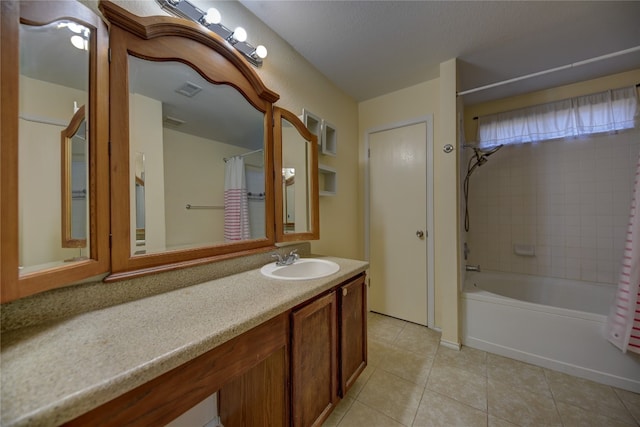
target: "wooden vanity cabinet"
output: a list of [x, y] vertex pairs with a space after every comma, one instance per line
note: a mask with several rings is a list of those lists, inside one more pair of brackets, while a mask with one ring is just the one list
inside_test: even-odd
[[292, 313], [292, 389], [291, 393], [292, 405], [292, 425], [296, 427], [321, 425], [338, 403], [337, 332], [337, 305], [336, 290], [317, 299]]
[[340, 343], [340, 397], [344, 396], [365, 368], [367, 363], [367, 322], [366, 289], [365, 276], [362, 275], [341, 286], [338, 292]]
[[225, 427], [248, 426], [289, 426], [302, 427], [321, 426], [366, 366], [367, 354], [366, 325], [367, 316], [365, 274], [361, 273], [324, 293], [255, 327], [239, 336], [65, 424], [71, 426], [165, 425], [215, 392], [218, 392], [218, 405], [221, 422]]
[[[146, 426], [159, 426], [167, 424], [218, 390], [223, 404], [220, 412], [225, 427], [269, 425], [273, 426], [288, 425], [289, 321], [288, 312], [271, 319], [209, 351], [63, 425], [66, 426], [119, 426], [129, 425]], [[227, 399], [226, 393], [235, 400]]]
[[347, 392], [365, 368], [367, 361], [367, 345], [366, 322], [367, 316], [365, 275], [361, 274], [337, 287], [334, 291], [321, 297], [294, 311], [291, 317], [292, 339], [292, 366], [291, 370], [292, 382], [292, 426], [319, 426], [326, 420], [339, 401]]

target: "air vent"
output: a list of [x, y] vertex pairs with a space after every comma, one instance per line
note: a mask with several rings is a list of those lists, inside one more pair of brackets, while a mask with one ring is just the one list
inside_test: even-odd
[[187, 82], [177, 89], [176, 88], [176, 92], [188, 97], [193, 97], [203, 89], [201, 87], [191, 82]]
[[165, 124], [170, 126], [177, 127], [182, 125], [186, 122], [185, 121], [174, 117], [168, 116], [166, 116], [164, 120], [164, 122]]

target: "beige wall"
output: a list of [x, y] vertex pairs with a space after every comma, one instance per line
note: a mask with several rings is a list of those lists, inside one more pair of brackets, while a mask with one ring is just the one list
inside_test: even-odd
[[[455, 144], [456, 138], [455, 113], [456, 108], [455, 93], [456, 68], [455, 60], [441, 64], [441, 77], [401, 90], [359, 103], [359, 123], [360, 145], [364, 147], [365, 133], [371, 129], [432, 114], [434, 118], [434, 165], [427, 165], [434, 168], [434, 230], [429, 230], [434, 239], [435, 253], [435, 325], [442, 328], [444, 340], [454, 343], [459, 343], [458, 331], [457, 288], [458, 275], [457, 258], [457, 162], [455, 154], [447, 155], [442, 152], [442, 146], [449, 142]], [[360, 165], [361, 174], [360, 191], [358, 199], [359, 207], [364, 217], [364, 165], [366, 160], [363, 148], [361, 148]], [[364, 226], [359, 231], [364, 242]]]
[[[162, 107], [161, 102], [139, 94], [130, 94], [130, 158], [136, 158], [136, 153], [142, 153], [144, 157], [145, 189], [144, 195], [145, 215], [145, 246], [136, 246], [136, 235], [131, 232], [131, 245], [132, 253], [143, 249], [149, 252], [164, 251], [166, 246], [165, 216], [164, 163], [162, 116]], [[130, 220], [130, 230], [136, 230], [136, 216], [132, 213]], [[130, 206], [136, 206], [135, 191], [130, 191]], [[130, 168], [130, 175], [129, 182], [135, 183], [135, 168]]]
[[[89, 248], [83, 249], [61, 248], [61, 133], [74, 115], [74, 100], [78, 106], [86, 104], [86, 92], [22, 76], [20, 76], [20, 114], [22, 118], [19, 123], [20, 142], [19, 147], [19, 214], [19, 249], [20, 265], [26, 267], [43, 266], [66, 259], [88, 254]], [[60, 124], [40, 123], [36, 121], [47, 121]]]
[[[197, 6], [205, 10], [213, 5], [222, 13], [222, 23], [230, 29], [240, 25], [247, 29], [249, 42], [255, 45], [264, 44], [269, 52], [262, 67], [256, 70], [267, 86], [278, 93], [281, 98], [276, 104], [301, 116], [303, 107], [336, 126], [338, 137], [337, 157], [319, 155], [319, 161], [336, 169], [338, 174], [338, 193], [334, 196], [320, 198], [320, 240], [312, 242], [312, 251], [321, 254], [329, 254], [342, 257], [363, 259], [360, 230], [361, 225], [357, 195], [359, 191], [357, 162], [358, 156], [358, 112], [357, 103], [330, 82], [261, 21], [237, 2], [193, 1]], [[142, 16], [166, 14], [154, 0], [140, 1], [117, 0], [116, 3], [134, 13]], [[97, 11], [97, 1], [82, 1]]]
[[224, 206], [225, 164], [223, 159], [249, 151], [243, 148], [191, 135], [165, 128], [163, 134], [165, 187], [166, 245], [170, 249], [182, 247], [224, 242], [224, 209], [187, 210], [185, 204], [215, 206]]

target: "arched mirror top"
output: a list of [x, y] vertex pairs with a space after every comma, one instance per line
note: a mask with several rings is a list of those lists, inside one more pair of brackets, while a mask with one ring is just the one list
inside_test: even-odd
[[279, 242], [306, 240], [317, 240], [319, 236], [319, 219], [318, 152], [317, 139], [294, 113], [275, 106], [274, 110], [275, 128], [274, 143], [275, 149], [276, 171], [280, 171], [280, 178], [276, 195], [276, 237]]
[[269, 250], [275, 244], [273, 166], [273, 103], [279, 96], [266, 88], [250, 65], [227, 41], [200, 25], [184, 19], [164, 16], [139, 17], [108, 1], [100, 1], [99, 8], [110, 23], [111, 73], [111, 158], [112, 172], [112, 273], [106, 281], [118, 280], [168, 269], [179, 268], [255, 251]]
[[[221, 37], [197, 23], [184, 19], [166, 16], [139, 17], [108, 1], [100, 0], [99, 8], [107, 20], [112, 24], [123, 29], [128, 33], [136, 36], [141, 41], [149, 41], [169, 37], [178, 37], [170, 46], [163, 45], [162, 54], [158, 55], [159, 50], [152, 45], [129, 40], [130, 47], [140, 59], [172, 61], [182, 62], [197, 70], [205, 78], [215, 84], [226, 84], [234, 87], [255, 107], [263, 112], [267, 109], [266, 105], [274, 103], [279, 99], [279, 95], [266, 87], [250, 64]], [[186, 40], [195, 40], [198, 44], [189, 44], [189, 49], [181, 49], [187, 44]], [[206, 62], [201, 60], [207, 58]]]
[[[2, 303], [106, 273], [109, 267], [108, 170], [108, 37], [106, 25], [98, 14], [78, 1], [22, 1], [4, 0], [2, 4], [1, 24], [2, 44], [1, 56], [2, 104], [3, 117], [1, 130], [3, 149], [0, 189], [3, 195], [1, 258]], [[72, 194], [69, 177], [61, 174], [62, 162], [61, 138], [68, 141], [65, 131], [74, 132], [81, 139], [82, 165], [78, 160], [76, 169], [82, 173], [75, 179], [83, 194], [76, 221], [69, 215], [69, 223], [61, 225], [66, 217], [65, 193]], [[61, 236], [66, 227], [76, 229], [75, 240]]]

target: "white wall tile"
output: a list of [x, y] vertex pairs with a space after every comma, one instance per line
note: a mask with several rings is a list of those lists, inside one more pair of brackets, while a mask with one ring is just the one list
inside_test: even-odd
[[[503, 148], [472, 176], [470, 201], [471, 225], [468, 240], [472, 245], [472, 259], [482, 260], [483, 268], [609, 283], [616, 283], [626, 234], [632, 185], [637, 156], [640, 149], [640, 131], [565, 141], [554, 141]], [[536, 256], [531, 258], [513, 255], [513, 243], [535, 244]]]

